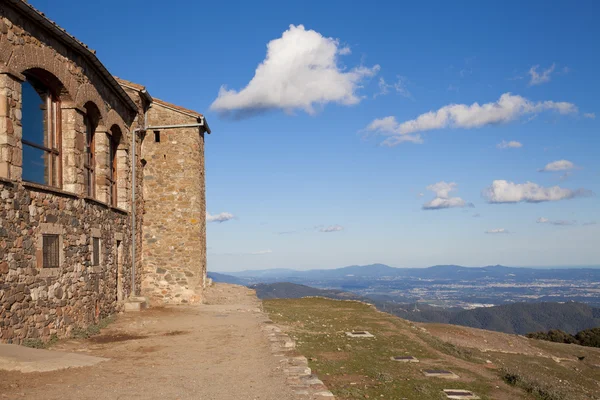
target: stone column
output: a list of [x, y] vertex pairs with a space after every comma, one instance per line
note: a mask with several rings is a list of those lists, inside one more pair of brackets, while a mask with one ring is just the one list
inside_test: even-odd
[[63, 104], [61, 108], [62, 124], [62, 148], [63, 190], [71, 192], [80, 195], [85, 195], [84, 178], [85, 138], [85, 125], [84, 120], [85, 110], [70, 104]]
[[95, 145], [95, 154], [94, 158], [95, 162], [95, 187], [96, 199], [109, 204], [110, 195], [109, 197], [109, 190], [108, 177], [110, 165], [110, 147], [108, 131], [103, 125], [98, 125], [95, 131], [94, 137]]
[[129, 158], [129, 153], [122, 142], [118, 147], [116, 156], [117, 158], [117, 175], [116, 179], [117, 189], [117, 206], [121, 208], [130, 211], [130, 202], [130, 177], [131, 173], [129, 167], [130, 163]]
[[21, 83], [25, 81], [24, 75], [9, 71], [6, 68], [0, 67], [0, 177], [16, 180], [20, 180], [22, 176], [22, 127], [21, 123], [22, 113]]

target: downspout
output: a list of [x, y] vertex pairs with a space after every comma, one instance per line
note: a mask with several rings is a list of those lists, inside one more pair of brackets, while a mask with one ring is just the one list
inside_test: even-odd
[[132, 257], [131, 272], [132, 278], [131, 287], [132, 289], [131, 296], [135, 296], [136, 279], [136, 234], [137, 230], [136, 217], [136, 167], [137, 163], [136, 152], [136, 141], [138, 133], [146, 131], [147, 123], [147, 115], [149, 106], [144, 109], [144, 123], [143, 128], [134, 129], [132, 136], [131, 146], [132, 148], [132, 174], [131, 178], [132, 186], [131, 209], [132, 231]]

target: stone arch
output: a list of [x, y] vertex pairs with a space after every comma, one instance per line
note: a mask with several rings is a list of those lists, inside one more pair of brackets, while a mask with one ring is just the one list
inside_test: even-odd
[[107, 121], [107, 112], [106, 105], [102, 98], [94, 86], [88, 83], [81, 85], [77, 91], [76, 96], [74, 101], [77, 106], [85, 108], [86, 104], [94, 104], [98, 110], [103, 121]]
[[119, 131], [120, 135], [121, 135], [119, 148], [126, 148], [127, 140], [127, 136], [128, 131], [125, 127], [124, 122], [119, 114], [112, 108], [108, 113], [105, 121], [105, 125], [110, 128], [108, 131], [109, 134], [113, 134], [112, 133], [116, 127]]
[[60, 86], [62, 86], [61, 101], [71, 101], [74, 95], [77, 91], [77, 83], [73, 79], [69, 79], [69, 72], [60, 64], [54, 61], [56, 56], [55, 52], [45, 48], [33, 48], [29, 46], [14, 48], [13, 54], [8, 63], [7, 67], [24, 75], [29, 71], [44, 71], [44, 74], [53, 76], [56, 81], [60, 82]]
[[54, 96], [59, 100], [64, 103], [70, 102], [72, 98], [69, 91], [58, 77], [51, 72], [43, 68], [37, 67], [33, 67], [23, 70], [21, 73], [27, 78], [32, 78], [39, 82], [49, 89], [53, 96]]

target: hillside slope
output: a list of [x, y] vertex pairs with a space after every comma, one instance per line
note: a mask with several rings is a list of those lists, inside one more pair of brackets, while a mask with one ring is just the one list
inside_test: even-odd
[[[546, 399], [551, 400], [600, 400], [600, 349], [546, 342], [512, 335], [444, 324], [416, 324], [376, 310], [370, 305], [354, 301], [342, 301], [317, 298], [263, 300], [263, 306], [273, 320], [296, 340], [298, 351], [310, 360], [310, 366], [339, 399], [351, 399], [378, 398], [416, 400], [445, 398], [442, 389], [470, 390], [484, 400]], [[456, 379], [444, 379], [424, 376], [426, 370], [447, 370], [457, 375]], [[349, 338], [344, 332], [368, 331], [374, 338]], [[395, 356], [412, 356], [418, 358], [419, 363], [402, 363], [391, 360]]]
[[600, 326], [600, 309], [581, 303], [572, 302], [564, 303], [543, 302], [539, 303], [519, 303], [467, 310], [459, 308], [446, 308], [434, 307], [423, 304], [400, 304], [388, 301], [375, 300], [338, 290], [327, 290], [287, 282], [285, 283], [263, 284], [250, 285], [256, 290], [259, 299], [296, 298], [318, 296], [336, 299], [353, 299], [365, 301], [374, 304], [378, 309], [415, 322], [447, 323], [507, 333], [523, 334], [554, 329], [558, 329], [573, 334], [583, 330]]

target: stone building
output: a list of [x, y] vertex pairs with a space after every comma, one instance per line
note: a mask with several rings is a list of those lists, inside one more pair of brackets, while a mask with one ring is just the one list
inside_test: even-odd
[[204, 117], [199, 113], [153, 98], [144, 87], [112, 76], [90, 49], [22, 0], [3, 0], [0, 4], [0, 342], [20, 342], [26, 338], [47, 339], [53, 335], [66, 336], [76, 327], [85, 327], [123, 308], [125, 302], [143, 295], [153, 303], [186, 303], [200, 300], [206, 275], [206, 254], [204, 160], [204, 133], [211, 133]]

